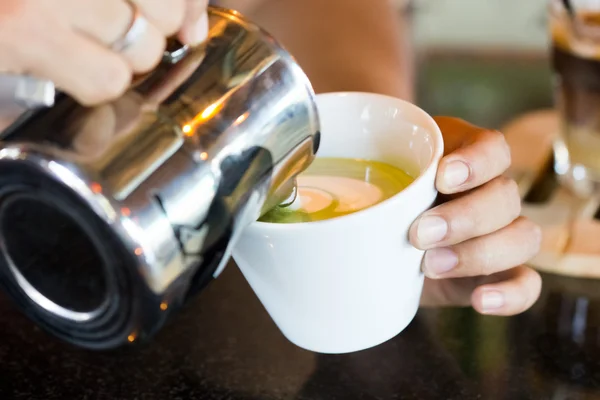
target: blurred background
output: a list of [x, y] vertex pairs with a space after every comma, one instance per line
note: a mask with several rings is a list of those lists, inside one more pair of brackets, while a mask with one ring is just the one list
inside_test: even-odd
[[418, 77], [417, 98], [420, 105], [432, 114], [451, 114], [488, 127], [497, 128], [515, 116], [528, 110], [552, 106], [551, 78], [547, 55], [548, 35], [546, 26], [548, 1], [542, 0], [395, 0], [400, 13], [412, 14], [413, 33], [418, 63], [417, 73]]
[[[489, 128], [499, 128], [516, 117], [529, 111], [553, 107], [552, 76], [549, 61], [549, 38], [547, 26], [548, 0], [396, 0], [400, 18], [408, 18], [412, 23], [417, 63], [417, 103], [433, 115], [454, 115]], [[595, 279], [577, 279], [543, 273], [544, 291], [538, 303], [528, 313], [507, 319], [481, 316], [469, 309], [423, 310], [418, 315], [432, 327], [436, 341], [456, 360], [462, 375], [484, 399], [600, 400], [600, 285]]]

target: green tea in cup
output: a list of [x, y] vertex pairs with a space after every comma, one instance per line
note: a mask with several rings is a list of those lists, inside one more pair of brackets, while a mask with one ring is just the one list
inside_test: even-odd
[[332, 158], [324, 157], [315, 159], [308, 169], [297, 178], [298, 192], [298, 197], [293, 206], [287, 207], [277, 207], [263, 216], [259, 221], [274, 223], [294, 223], [319, 221], [347, 215], [375, 205], [401, 192], [415, 179], [402, 169], [383, 162], [349, 158]]
[[299, 175], [299, 199], [286, 209], [275, 210], [245, 228], [232, 251], [236, 263], [265, 308], [285, 337], [302, 348], [320, 353], [337, 354], [363, 350], [387, 341], [402, 332], [414, 317], [419, 307], [424, 278], [421, 268], [424, 252], [411, 245], [408, 232], [415, 220], [433, 205], [438, 194], [435, 185], [436, 172], [443, 153], [443, 139], [439, 128], [432, 117], [417, 107], [403, 100], [371, 93], [344, 92], [319, 94], [316, 98], [322, 136], [317, 157], [308, 169]]

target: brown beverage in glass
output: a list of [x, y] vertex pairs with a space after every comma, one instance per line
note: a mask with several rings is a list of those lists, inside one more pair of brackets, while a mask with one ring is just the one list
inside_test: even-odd
[[[555, 171], [575, 190], [588, 195], [600, 187], [600, 1], [580, 1], [572, 0], [576, 11], [576, 19], [571, 19], [560, 1], [554, 1], [551, 6], [550, 26], [552, 38], [552, 64], [555, 74], [556, 102], [560, 117], [561, 126], [559, 139], [555, 147]], [[598, 10], [593, 9], [594, 4]]]

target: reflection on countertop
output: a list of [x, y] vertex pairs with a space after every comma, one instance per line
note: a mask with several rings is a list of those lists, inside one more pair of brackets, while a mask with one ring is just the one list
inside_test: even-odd
[[246, 399], [250, 400], [269, 399], [326, 400], [343, 399], [458, 399], [600, 399], [600, 297], [600, 283], [545, 276], [545, 290], [541, 301], [529, 312], [513, 318], [483, 317], [467, 309], [421, 310], [415, 320], [404, 333], [378, 347], [349, 355], [317, 355], [299, 349], [282, 337], [235, 266], [231, 264], [219, 279], [212, 284], [149, 343], [139, 347], [99, 353], [76, 349], [48, 336], [31, 325], [4, 297], [0, 298], [0, 399]]
[[[480, 316], [468, 309], [423, 309], [405, 332], [375, 348], [348, 355], [317, 355], [295, 347], [282, 336], [263, 308], [235, 265], [230, 265], [223, 274], [181, 312], [147, 345], [104, 353], [81, 350], [58, 341], [36, 328], [0, 293], [0, 399], [99, 399], [316, 400], [392, 399], [497, 400], [577, 400], [600, 399], [600, 282], [544, 275], [544, 294], [534, 308], [520, 316], [505, 318]], [[516, 114], [551, 104], [549, 73], [543, 61], [474, 60], [454, 57], [429, 58], [420, 70], [419, 103], [431, 113], [457, 115], [482, 125], [496, 127]]]

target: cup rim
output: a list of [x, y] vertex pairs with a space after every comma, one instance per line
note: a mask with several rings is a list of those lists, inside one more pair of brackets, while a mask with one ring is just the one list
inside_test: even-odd
[[392, 96], [369, 92], [349, 91], [344, 91], [340, 92], [330, 92], [315, 95], [317, 99], [322, 98], [357, 96], [365, 98], [369, 97], [374, 99], [377, 98], [395, 102], [405, 108], [411, 109], [428, 121], [431, 127], [426, 127], [418, 125], [408, 121], [404, 121], [415, 126], [419, 126], [429, 132], [433, 139], [433, 153], [430, 161], [424, 169], [406, 188], [394, 195], [374, 205], [343, 216], [323, 220], [294, 223], [279, 223], [255, 221], [249, 225], [246, 229], [262, 229], [266, 228], [285, 231], [303, 229], [312, 229], [328, 225], [334, 223], [339, 223], [339, 218], [346, 220], [359, 217], [369, 210], [375, 207], [384, 206], [391, 203], [400, 197], [410, 196], [410, 193], [423, 184], [426, 175], [432, 174], [436, 175], [439, 162], [443, 156], [444, 148], [443, 136], [439, 127], [432, 116], [416, 105], [408, 101], [398, 98]]

